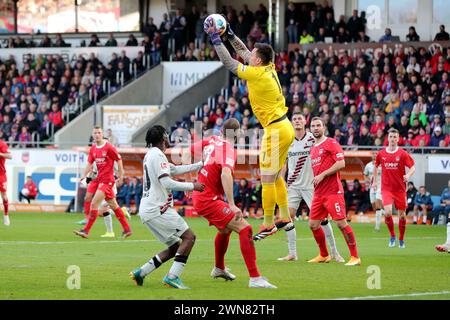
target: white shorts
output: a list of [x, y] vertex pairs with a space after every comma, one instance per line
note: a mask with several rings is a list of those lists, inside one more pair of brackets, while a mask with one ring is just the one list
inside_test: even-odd
[[298, 209], [302, 200], [304, 200], [309, 208], [311, 208], [311, 207], [314, 191], [313, 189], [301, 189], [297, 187], [293, 186], [290, 186], [287, 191], [288, 191], [288, 207], [291, 208]]
[[169, 208], [165, 213], [153, 218], [142, 222], [145, 224], [159, 241], [169, 247], [180, 241], [181, 236], [189, 227], [185, 221], [173, 208]]
[[373, 203], [377, 200], [383, 201], [382, 200], [381, 188], [378, 188], [376, 192], [373, 192], [373, 189], [370, 189], [370, 202]]

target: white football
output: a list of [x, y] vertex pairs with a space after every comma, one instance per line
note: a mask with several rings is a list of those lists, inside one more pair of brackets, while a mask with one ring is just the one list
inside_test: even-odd
[[214, 20], [216, 29], [218, 31], [219, 35], [223, 35], [225, 33], [227, 25], [227, 21], [226, 20], [222, 15], [218, 14], [210, 14], [205, 20], [204, 24], [206, 27], [206, 25], [211, 19]]
[[29, 190], [25, 188], [23, 188], [21, 192], [24, 196], [28, 196], [29, 194]]

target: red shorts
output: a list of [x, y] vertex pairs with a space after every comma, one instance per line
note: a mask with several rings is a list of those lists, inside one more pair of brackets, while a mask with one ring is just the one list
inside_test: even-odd
[[87, 189], [87, 193], [95, 194], [98, 188], [99, 184], [97, 181], [93, 180], [92, 179], [88, 185]]
[[105, 195], [105, 200], [110, 200], [115, 198], [116, 196], [114, 189], [114, 183], [99, 183], [98, 186], [98, 190], [102, 191]]
[[383, 191], [382, 194], [382, 198], [383, 206], [394, 205], [396, 209], [402, 211], [406, 210], [407, 206], [406, 197], [406, 193], [404, 192], [397, 192]]
[[222, 200], [216, 199], [218, 200], [202, 201], [194, 200], [194, 208], [199, 215], [207, 219], [210, 226], [213, 225], [220, 230], [222, 230], [226, 228], [228, 224], [235, 216], [234, 212], [232, 212], [228, 204]]
[[2, 193], [6, 193], [7, 191], [7, 179], [6, 175], [0, 175], [0, 192]]
[[341, 220], [346, 218], [345, 200], [343, 194], [333, 194], [335, 195], [319, 196], [314, 195], [311, 207], [310, 214], [310, 220], [325, 220], [330, 214], [333, 220]]

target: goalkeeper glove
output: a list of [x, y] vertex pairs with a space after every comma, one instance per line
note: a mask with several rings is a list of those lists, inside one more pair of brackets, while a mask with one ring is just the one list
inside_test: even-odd
[[227, 22], [227, 26], [225, 31], [221, 37], [222, 41], [225, 42], [234, 38], [235, 36], [234, 32], [232, 30], [229, 22], [227, 18], [223, 13], [222, 15]]
[[209, 37], [213, 45], [219, 45], [223, 42], [222, 41], [216, 29], [214, 20], [210, 17], [209, 17], [205, 19], [204, 24], [204, 30], [205, 32]]

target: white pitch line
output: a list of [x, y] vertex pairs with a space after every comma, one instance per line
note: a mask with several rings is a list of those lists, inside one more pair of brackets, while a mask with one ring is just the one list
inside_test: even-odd
[[419, 293], [403, 294], [383, 295], [375, 296], [355, 297], [337, 298], [331, 300], [356, 300], [377, 299], [389, 298], [410, 297], [428, 296], [437, 295], [445, 295], [450, 294], [450, 291], [442, 291], [438, 292], [423, 292]]
[[[130, 243], [160, 242], [155, 239], [143, 239], [141, 240], [96, 240], [74, 241], [0, 241], [0, 245], [53, 245], [76, 244], [108, 244], [123, 243], [121, 244]], [[419, 240], [436, 239], [440, 239], [443, 237], [411, 237], [406, 240]], [[314, 240], [312, 237], [310, 238], [298, 238], [297, 241], [310, 241]], [[387, 238], [368, 238], [365, 240], [381, 240], [385, 241]], [[197, 239], [196, 242], [201, 242], [205, 241], [210, 242], [214, 239]], [[239, 241], [236, 239], [231, 239], [231, 241]], [[284, 240], [278, 239], [277, 240], [285, 242]]]

